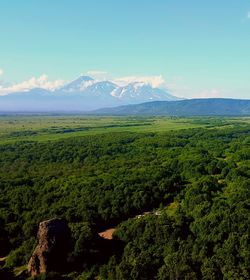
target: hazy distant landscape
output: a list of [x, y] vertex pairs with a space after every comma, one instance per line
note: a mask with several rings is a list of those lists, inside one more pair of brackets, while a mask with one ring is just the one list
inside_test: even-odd
[[122, 106], [111, 108], [105, 108], [93, 111], [92, 114], [107, 115], [135, 115], [168, 116], [190, 116], [250, 116], [250, 100], [223, 99], [216, 98], [211, 98], [209, 99], [193, 99], [178, 101], [158, 101], [132, 105]]
[[149, 84], [144, 82], [137, 82], [129, 83], [125, 86], [119, 86], [109, 81], [99, 81], [87, 76], [82, 76], [77, 79], [55, 90], [49, 91], [42, 88], [36, 88], [23, 92], [16, 92], [0, 96], [0, 114], [17, 113], [48, 113], [72, 114], [76, 113], [80, 114], [103, 115], [142, 115], [183, 116], [246, 116], [250, 115], [250, 100], [244, 99], [211, 98], [195, 99], [186, 99], [177, 97], [162, 89], [153, 87]]
[[105, 107], [112, 107], [120, 105], [136, 104], [149, 101], [158, 100], [176, 100], [180, 99], [159, 88], [154, 88], [148, 83], [136, 81], [123, 86], [119, 86], [111, 81], [99, 81], [87, 76], [80, 76], [80, 77], [69, 83], [55, 90], [51, 91], [41, 88], [35, 88], [21, 92], [16, 92], [0, 96], [0, 112], [72, 112], [82, 112]]

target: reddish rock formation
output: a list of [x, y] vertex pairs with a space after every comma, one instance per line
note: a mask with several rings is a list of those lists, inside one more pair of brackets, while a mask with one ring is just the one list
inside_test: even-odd
[[66, 222], [62, 219], [54, 219], [46, 221], [40, 223], [39, 226], [38, 235], [37, 233], [38, 244], [33, 253], [28, 265], [28, 269], [29, 273], [33, 276], [39, 275], [41, 273], [53, 271], [60, 271], [65, 267], [70, 241], [70, 231]]

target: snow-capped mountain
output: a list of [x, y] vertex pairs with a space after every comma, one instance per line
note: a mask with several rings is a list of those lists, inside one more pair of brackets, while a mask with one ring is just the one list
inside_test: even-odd
[[116, 86], [114, 83], [107, 81], [100, 81], [102, 82], [97, 82], [91, 85], [84, 90], [84, 94], [92, 96], [105, 97], [112, 97], [111, 92], [117, 88], [117, 84]]
[[85, 90], [87, 88], [95, 83], [95, 80], [93, 78], [86, 76], [80, 76], [80, 77], [73, 81], [67, 84], [61, 88], [60, 87], [60, 91], [65, 92], [69, 92], [67, 93], [74, 92], [81, 92]]
[[158, 88], [153, 88], [150, 84], [141, 82], [131, 82], [124, 86], [120, 86], [112, 82], [108, 81], [97, 81], [90, 77], [86, 76], [82, 76], [77, 79], [64, 86], [57, 91], [59, 93], [76, 93], [91, 97], [98, 96], [101, 98], [106, 97], [114, 97], [110, 99], [115, 100], [120, 103], [126, 103], [126, 104], [143, 102], [160, 100], [169, 101], [179, 100], [180, 99], [170, 94], [165, 90]]
[[4, 96], [0, 96], [0, 111], [80, 111], [84, 111], [107, 107], [112, 107], [121, 105], [136, 104], [151, 101], [168, 101], [179, 100], [179, 98], [173, 96], [163, 89], [153, 87], [147, 83], [137, 82], [130, 83], [124, 86], [120, 86], [110, 81], [99, 81], [87, 76], [80, 76], [80, 77], [56, 90], [51, 91], [38, 88], [23, 92], [9, 94]]
[[139, 103], [143, 102], [160, 100], [171, 101], [179, 99], [175, 97], [163, 90], [158, 88], [154, 88], [148, 84], [147, 84], [140, 82], [134, 82], [122, 87], [118, 87], [112, 92], [112, 96], [116, 97], [126, 102], [135, 103]]

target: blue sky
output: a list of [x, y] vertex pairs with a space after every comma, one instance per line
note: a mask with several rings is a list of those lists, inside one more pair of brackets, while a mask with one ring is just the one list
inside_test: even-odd
[[93, 72], [111, 79], [116, 79], [120, 77], [150, 77], [159, 76], [166, 81], [160, 86], [166, 86], [176, 95], [190, 97], [225, 97], [250, 98], [250, 0], [122, 0], [12, 0], [1, 0], [0, 6], [0, 82], [3, 88], [8, 83], [20, 83], [31, 78], [37, 79], [45, 73], [51, 81], [61, 79], [66, 81], [71, 80], [83, 73]]

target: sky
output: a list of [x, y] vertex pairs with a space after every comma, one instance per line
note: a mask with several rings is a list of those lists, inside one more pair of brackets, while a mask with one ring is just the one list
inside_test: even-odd
[[63, 83], [74, 79], [82, 74], [90, 75], [99, 79], [122, 80], [148, 80], [156, 86], [168, 88], [172, 94], [183, 97], [219, 97], [250, 98], [250, 0], [104, 0], [0, 0], [0, 90], [9, 87], [18, 89], [20, 85], [41, 84], [48, 88], [56, 87]]

